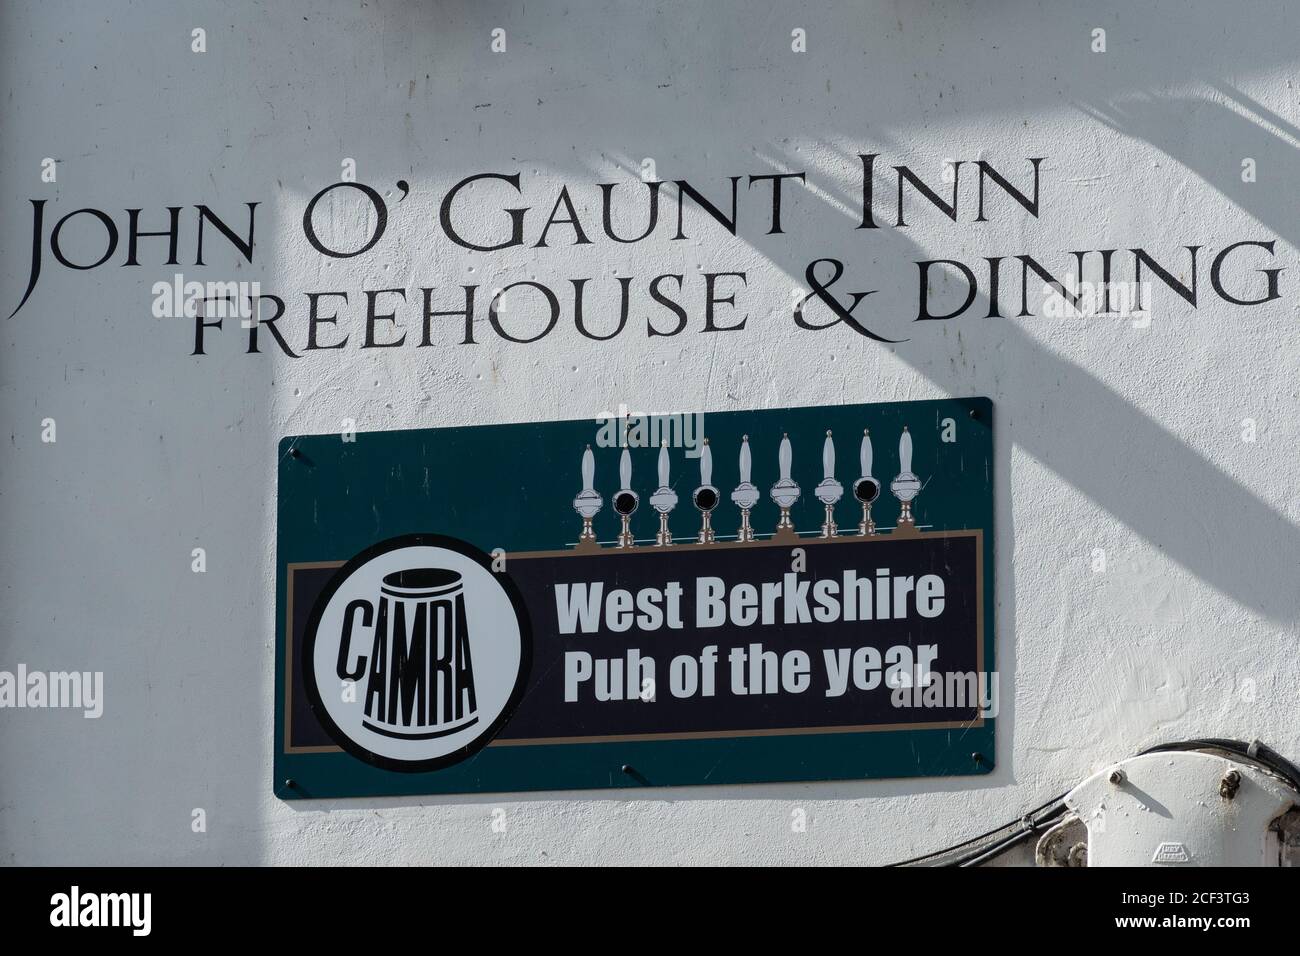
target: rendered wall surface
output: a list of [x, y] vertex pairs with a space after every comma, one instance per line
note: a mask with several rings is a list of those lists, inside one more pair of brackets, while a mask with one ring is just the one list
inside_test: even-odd
[[[1256, 736], [1294, 759], [1300, 756], [1300, 426], [1297, 12], [1284, 3], [998, 4], [903, 3], [182, 3], [12, 3], [0, 10], [0, 314], [22, 299], [31, 268], [33, 200], [47, 199], [43, 271], [27, 303], [0, 328], [0, 667], [104, 672], [104, 716], [69, 710], [0, 709], [0, 863], [884, 863], [971, 837], [1065, 791], [1099, 767], [1163, 739]], [[998, 668], [1002, 677], [996, 772], [986, 777], [283, 803], [271, 793], [276, 444], [283, 435], [469, 424], [583, 418], [611, 409], [703, 411], [974, 395], [994, 400]], [[288, 303], [283, 329], [303, 344], [309, 290], [349, 291], [338, 329], [350, 346], [289, 359], [264, 338], [254, 355], [233, 319], [194, 356], [194, 320], [153, 318], [151, 285], [179, 273], [196, 280], [256, 281]], [[1021, 254], [1065, 274], [1074, 250], [1116, 249], [1117, 279], [1130, 279], [1134, 246], [1190, 282], [1188, 246], [1199, 246], [1196, 308], [1156, 280], [1149, 318], [1093, 317], [1018, 316]], [[600, 182], [638, 183], [647, 158], [662, 180], [684, 179], [721, 202], [733, 177], [803, 170], [808, 184], [787, 186], [783, 235], [767, 234], [767, 190], [741, 184], [738, 235], [696, 215], [681, 241], [668, 224], [632, 246], [600, 238]], [[348, 160], [390, 203], [389, 230], [370, 253], [340, 260], [322, 256], [303, 238], [303, 209]], [[156, 230], [182, 205], [178, 267], [165, 265], [165, 240], [141, 239], [138, 267], [124, 267], [125, 247], [96, 269], [71, 270], [52, 259], [48, 231], [61, 216], [86, 206], [109, 213], [124, 237], [128, 208]], [[475, 346], [451, 320], [431, 346], [363, 350], [365, 289], [407, 288], [399, 320], [418, 341], [422, 287], [437, 287], [446, 309], [461, 285], [480, 285]], [[905, 342], [884, 345], [840, 325], [818, 332], [796, 327], [790, 305], [811, 260], [829, 257], [847, 265], [836, 293], [877, 288], [861, 312]], [[917, 260], [956, 258], [979, 269], [1002, 256], [1002, 317], [989, 318], [985, 291], [962, 317], [917, 323]], [[504, 342], [485, 317], [492, 289], [536, 276], [567, 303], [556, 329], [532, 345]], [[446, 241], [437, 207], [451, 185], [480, 172], [520, 174], [522, 195], [484, 183], [465, 196], [463, 227], [481, 238], [507, 234], [506, 207], [528, 207], [524, 245], [482, 254]], [[957, 223], [911, 193], [907, 227], [896, 229], [893, 165], [907, 165], [945, 196], [944, 162], [962, 160]], [[974, 163], [981, 158], [1026, 189], [1030, 157], [1042, 157], [1039, 216], [992, 192], [986, 222], [976, 222]], [[678, 336], [647, 335], [648, 278], [681, 273], [690, 326]], [[582, 337], [571, 319], [572, 278], [589, 277], [589, 319], [607, 330], [616, 320], [619, 275], [637, 277], [629, 325], [609, 342]], [[197, 203], [244, 232], [247, 202], [258, 202], [253, 264], [210, 228], [202, 267], [193, 264]], [[745, 271], [740, 307], [719, 313], [739, 331], [702, 332], [704, 273]], [[1273, 241], [1273, 254], [1242, 248], [1220, 278], [1238, 299], [1265, 296], [1263, 269], [1281, 268], [1275, 300], [1236, 306], [1210, 288], [1210, 263], [1227, 245]], [[324, 201], [319, 220], [342, 245], [374, 225], [361, 203]], [[563, 183], [594, 241], [575, 245], [568, 225], [534, 247]], [[861, 230], [861, 154], [876, 153], [880, 229]], [[70, 259], [94, 261], [103, 239], [83, 220], [67, 227]], [[41, 181], [44, 158], [57, 159], [57, 181]], [[206, 53], [191, 51], [193, 29], [206, 29]], [[43, 419], [57, 422], [57, 441], [42, 441]]]

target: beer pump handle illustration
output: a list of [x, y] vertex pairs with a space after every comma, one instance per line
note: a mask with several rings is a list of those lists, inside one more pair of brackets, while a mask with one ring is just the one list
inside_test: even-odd
[[780, 517], [772, 540], [777, 541], [793, 542], [799, 540], [790, 516], [790, 508], [799, 500], [801, 493], [800, 486], [791, 478], [792, 448], [787, 434], [783, 434], [779, 449], [778, 458], [780, 477], [772, 487], [769, 494], [774, 503], [780, 508]]
[[753, 529], [750, 522], [750, 513], [761, 497], [759, 489], [751, 483], [751, 473], [752, 459], [747, 435], [743, 435], [739, 456], [739, 464], [740, 482], [731, 495], [732, 500], [741, 510], [741, 525], [737, 535], [737, 540], [742, 543], [754, 542], [755, 538]]
[[711, 525], [711, 513], [718, 503], [719, 495], [717, 488], [711, 485], [712, 469], [712, 456], [708, 438], [704, 438], [701, 451], [700, 462], [701, 485], [693, 492], [693, 500], [702, 517], [702, 524], [696, 543], [703, 545], [715, 543], [715, 533]]
[[582, 519], [583, 523], [576, 550], [581, 551], [591, 551], [600, 550], [592, 526], [592, 521], [603, 505], [603, 498], [594, 488], [595, 462], [593, 451], [588, 443], [582, 458], [582, 471], [583, 487], [573, 501], [573, 507]]
[[838, 530], [834, 517], [834, 507], [843, 495], [843, 486], [834, 478], [835, 460], [835, 451], [832, 436], [832, 432], [828, 429], [823, 447], [823, 481], [816, 486], [815, 495], [825, 506], [825, 520], [821, 529], [821, 538], [836, 537]]
[[901, 503], [901, 510], [897, 525], [893, 533], [902, 536], [912, 536], [918, 533], [912, 509], [912, 503], [921, 489], [921, 483], [911, 469], [913, 452], [912, 438], [905, 424], [899, 445], [900, 472], [891, 483], [891, 490]]
[[860, 450], [860, 468], [861, 476], [853, 485], [854, 498], [862, 504], [862, 520], [858, 527], [858, 536], [876, 535], [876, 527], [871, 514], [871, 505], [880, 494], [880, 483], [872, 476], [873, 460], [873, 451], [869, 429], [864, 429]]
[[614, 498], [614, 508], [621, 518], [621, 530], [617, 539], [617, 548], [630, 548], [636, 546], [630, 527], [630, 517], [637, 509], [639, 502], [639, 495], [631, 489], [632, 467], [629, 448], [625, 444], [622, 450], [620, 462], [620, 480], [622, 486]]
[[672, 545], [673, 541], [668, 522], [669, 514], [675, 507], [679, 497], [669, 485], [670, 467], [668, 444], [665, 439], [661, 444], [658, 461], [658, 469], [659, 487], [649, 499], [651, 506], [659, 514], [659, 526], [655, 543], [658, 548]]

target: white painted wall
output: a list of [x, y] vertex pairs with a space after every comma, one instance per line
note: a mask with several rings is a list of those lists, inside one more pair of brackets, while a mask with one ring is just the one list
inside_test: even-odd
[[[1300, 497], [1297, 493], [1298, 332], [1296, 11], [1284, 3], [1093, 4], [900, 2], [777, 4], [738, 3], [43, 3], [0, 10], [1, 312], [10, 311], [27, 283], [32, 198], [48, 198], [51, 217], [88, 205], [114, 214], [205, 202], [234, 219], [243, 202], [260, 201], [253, 269], [218, 241], [208, 269], [193, 269], [193, 208], [186, 210], [181, 247], [186, 277], [253, 280], [288, 299], [301, 342], [306, 291], [594, 277], [629, 274], [747, 269], [750, 323], [742, 333], [702, 335], [647, 339], [640, 321], [613, 344], [585, 341], [567, 323], [540, 344], [318, 353], [304, 360], [244, 355], [237, 328], [212, 339], [208, 357], [191, 357], [192, 326], [150, 317], [150, 284], [170, 277], [157, 240], [142, 245], [143, 267], [72, 272], [49, 261], [31, 302], [0, 326], [0, 666], [105, 671], [107, 708], [99, 721], [66, 711], [0, 710], [0, 861], [17, 863], [722, 862], [881, 862], [945, 845], [1005, 821], [1147, 743], [1196, 735], [1256, 737], [1300, 757]], [[345, 416], [370, 429], [585, 417], [610, 406], [704, 410], [989, 394], [997, 406], [998, 651], [1004, 686], [996, 772], [990, 777], [282, 804], [271, 795], [275, 447], [282, 435], [337, 430]], [[965, 319], [913, 328], [915, 259], [1030, 254], [1064, 265], [1067, 250], [1142, 246], [1170, 261], [1186, 243], [1217, 249], [1240, 239], [1277, 240], [1283, 299], [1246, 309], [1204, 298], [1199, 311], [1163, 294], [1147, 330], [1117, 320]], [[563, 181], [596, 213], [594, 183], [632, 176], [649, 156], [663, 179], [685, 178], [717, 193], [727, 176], [804, 169], [814, 189], [792, 193], [784, 238], [760, 235], [756, 210], [737, 238], [701, 228], [698, 241], [568, 246], [482, 255], [452, 247], [437, 230], [436, 203], [447, 186], [476, 171], [522, 172], [533, 236]], [[1003, 203], [990, 223], [973, 225], [973, 191], [957, 226], [930, 210], [906, 230], [854, 231], [860, 151], [938, 175], [943, 159], [987, 159], [1023, 178], [1025, 156], [1045, 156], [1040, 220]], [[373, 254], [329, 263], [305, 246], [299, 222], [308, 197], [337, 178], [345, 156], [379, 189], [408, 178], [413, 191]], [[886, 348], [845, 331], [799, 332], [789, 319], [790, 290], [817, 256], [840, 257], [910, 342]], [[57, 184], [40, 182], [41, 158], [59, 159]], [[190, 573], [190, 550], [207, 549], [208, 573]], [[190, 52], [192, 28], [207, 29], [208, 53]], [[1090, 52], [1092, 28], [1107, 29], [1107, 53]], [[808, 832], [791, 833], [793, 808], [808, 810]], [[190, 832], [194, 807], [207, 810], [208, 833]], [[1257, 160], [1258, 182], [1241, 182], [1242, 158]], [[507, 30], [507, 53], [489, 52], [495, 27]], [[790, 52], [795, 27], [807, 30], [808, 53]], [[40, 442], [45, 417], [57, 420], [57, 443]], [[1105, 548], [1108, 571], [1092, 573], [1092, 549]], [[1241, 441], [1244, 418], [1258, 421], [1258, 441]], [[505, 834], [490, 829], [495, 807], [507, 811]]]

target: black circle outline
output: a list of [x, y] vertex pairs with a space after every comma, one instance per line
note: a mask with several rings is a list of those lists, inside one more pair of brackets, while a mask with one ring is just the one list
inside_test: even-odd
[[[404, 535], [384, 540], [360, 552], [342, 566], [329, 581], [313, 606], [304, 636], [301, 656], [304, 683], [312, 711], [329, 736], [348, 753], [366, 763], [386, 770], [411, 773], [435, 771], [461, 762], [473, 756], [486, 746], [513, 715], [525, 691], [532, 664], [532, 631], [530, 618], [518, 587], [508, 574], [492, 571], [492, 557], [467, 542], [445, 535], [422, 533]], [[500, 715], [475, 738], [463, 747], [443, 756], [420, 761], [404, 761], [374, 753], [353, 740], [339, 728], [323, 704], [315, 678], [314, 655], [317, 631], [325, 609], [336, 592], [357, 569], [372, 559], [396, 550], [416, 546], [431, 546], [453, 551], [476, 562], [490, 572], [508, 597], [515, 611], [520, 637], [520, 662], [515, 684]]]

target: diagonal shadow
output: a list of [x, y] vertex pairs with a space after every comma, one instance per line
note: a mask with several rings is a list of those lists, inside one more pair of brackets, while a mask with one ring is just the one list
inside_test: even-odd
[[[1150, 144], [1196, 176], [1201, 187], [1214, 190], [1270, 229], [1269, 237], [1281, 237], [1293, 246], [1300, 242], [1300, 196], [1292, 190], [1269, 188], [1266, 182], [1289, 181], [1296, 169], [1296, 152], [1300, 145], [1300, 131], [1289, 121], [1221, 80], [1213, 80], [1207, 84], [1223, 101], [1204, 95], [1176, 95], [1128, 94], [1097, 104], [1080, 103], [1080, 110], [1120, 134]], [[1238, 173], [1245, 158], [1254, 159], [1260, 181], [1244, 181]], [[1209, 137], [1200, 130], [1214, 130], [1212, 141]]]
[[[981, 293], [961, 318], [911, 325], [909, 342], [885, 348], [952, 395], [983, 391], [995, 399], [1014, 398], [1015, 415], [1001, 417], [1002, 434], [1175, 561], [1236, 602], [1279, 624], [1300, 620], [1300, 589], [1296, 588], [1296, 569], [1300, 567], [1300, 530], [1280, 512], [1145, 412], [1078, 364], [1045, 346], [1028, 333], [1029, 324], [1053, 321], [1041, 318], [984, 319], [990, 303]], [[856, 201], [845, 192], [836, 204], [812, 197], [800, 211], [814, 235], [840, 235], [858, 225], [842, 212]], [[910, 263], [940, 254], [920, 247], [899, 230], [882, 228], [870, 234], [870, 257], [893, 263]], [[805, 260], [778, 239], [757, 236], [752, 245], [800, 284]], [[1013, 282], [1003, 281], [1002, 313], [1014, 315], [1013, 299], [1018, 306], [1018, 274]], [[859, 283], [842, 288], [869, 288], [880, 283], [859, 268]], [[788, 154], [777, 162], [798, 169], [801, 159]], [[1190, 403], [1197, 401], [1192, 382], [1181, 398]], [[998, 465], [1005, 466], [1010, 447], [1003, 443]], [[1063, 275], [1068, 257], [1062, 252], [1058, 259]], [[850, 334], [837, 325], [835, 336]], [[1214, 307], [1203, 301], [1201, 311]]]

